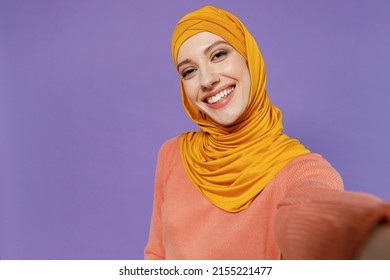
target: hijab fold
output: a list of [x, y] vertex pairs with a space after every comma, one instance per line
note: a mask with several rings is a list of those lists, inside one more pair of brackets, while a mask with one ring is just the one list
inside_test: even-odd
[[261, 192], [275, 175], [289, 162], [296, 157], [309, 151], [295, 139], [290, 138], [283, 133], [282, 116], [280, 110], [270, 103], [266, 90], [266, 76], [264, 62], [255, 40], [238, 18], [226, 11], [210, 6], [205, 6], [186, 15], [179, 21], [173, 33], [171, 47], [174, 62], [177, 67], [177, 57], [180, 47], [189, 37], [201, 32], [210, 32], [223, 38], [245, 58], [250, 73], [251, 85], [249, 100], [247, 107], [241, 116], [232, 124], [228, 126], [223, 126], [215, 122], [194, 106], [187, 98], [182, 83], [180, 83], [183, 106], [191, 119], [198, 124], [200, 130], [196, 132], [188, 132], [180, 135], [180, 153], [186, 171], [191, 181], [208, 200], [219, 208], [229, 212], [238, 212], [248, 208], [250, 204]]

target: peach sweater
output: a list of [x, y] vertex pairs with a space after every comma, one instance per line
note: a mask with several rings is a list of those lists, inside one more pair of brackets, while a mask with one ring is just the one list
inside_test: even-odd
[[347, 192], [343, 191], [343, 183], [338, 173], [320, 155], [311, 153], [299, 156], [286, 165], [271, 181], [246, 210], [236, 213], [225, 212], [209, 202], [190, 181], [181, 161], [178, 136], [168, 141], [161, 147], [156, 170], [154, 204], [149, 239], [145, 248], [145, 259], [324, 259], [351, 259], [372, 228], [383, 219], [389, 219], [389, 207], [381, 200], [369, 194]]

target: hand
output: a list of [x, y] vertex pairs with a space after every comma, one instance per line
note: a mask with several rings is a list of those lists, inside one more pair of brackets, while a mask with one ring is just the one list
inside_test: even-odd
[[390, 260], [390, 224], [381, 224], [376, 227], [371, 234], [367, 239], [366, 243], [362, 246], [357, 255], [355, 259], [364, 260]]

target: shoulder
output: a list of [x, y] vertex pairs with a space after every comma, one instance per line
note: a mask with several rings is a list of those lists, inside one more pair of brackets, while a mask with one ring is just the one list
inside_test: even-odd
[[155, 178], [156, 182], [160, 182], [161, 183], [167, 180], [172, 170], [174, 170], [174, 165], [180, 161], [180, 151], [179, 136], [174, 137], [168, 140], [162, 144], [159, 150], [157, 161]]
[[179, 140], [180, 136], [177, 136], [170, 139], [169, 139], [161, 145], [158, 155], [157, 168], [170, 169], [177, 162], [181, 161], [180, 152], [180, 142]]
[[326, 170], [331, 173], [335, 171], [335, 170], [327, 160], [323, 158], [320, 154], [314, 153], [306, 153], [308, 154], [303, 154], [299, 156], [294, 159], [289, 163], [286, 166], [286, 170], [290, 170], [295, 172], [299, 170], [311, 171], [318, 170], [322, 170], [322, 171]]
[[291, 161], [279, 172], [278, 176], [288, 181], [289, 189], [288, 191], [303, 192], [321, 189], [343, 190], [343, 182], [341, 176], [334, 167], [325, 159], [321, 155], [314, 153], [307, 153], [299, 156]]
[[176, 136], [174, 137], [169, 139], [162, 144], [159, 151], [159, 157], [169, 157], [180, 152], [180, 144], [179, 140], [180, 136]]

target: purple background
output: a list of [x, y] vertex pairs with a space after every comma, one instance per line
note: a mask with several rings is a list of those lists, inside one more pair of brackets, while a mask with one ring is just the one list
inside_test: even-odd
[[390, 1], [382, 1], [258, 1], [118, 1], [0, 0], [0, 258], [5, 259], [141, 259], [147, 238], [151, 213], [155, 164], [159, 146], [167, 139], [195, 127], [188, 119], [181, 106], [178, 79], [170, 57], [170, 36], [176, 22], [186, 13], [205, 4], [212, 4], [231, 11], [241, 19], [257, 40], [266, 62], [268, 77], [268, 91], [272, 102], [283, 110], [286, 133], [301, 140], [307, 147], [327, 158], [342, 175], [348, 190], [369, 192], [386, 199], [390, 198], [389, 180], [390, 154], [389, 146], [390, 102]]

